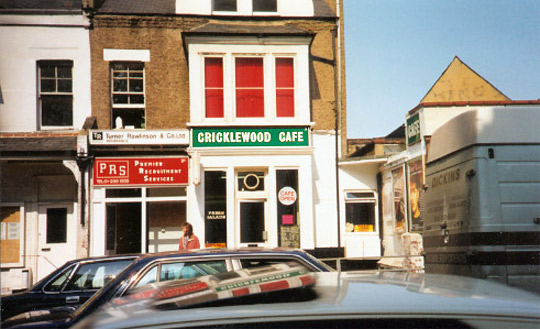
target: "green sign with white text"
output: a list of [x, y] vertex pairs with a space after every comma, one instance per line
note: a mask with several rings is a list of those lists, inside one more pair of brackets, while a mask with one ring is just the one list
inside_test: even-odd
[[283, 128], [285, 127], [275, 128], [193, 128], [192, 132], [193, 134], [192, 139], [193, 147], [290, 147], [309, 146], [309, 128], [305, 127]]
[[421, 140], [420, 124], [419, 115], [418, 113], [408, 118], [406, 123], [407, 145], [410, 145], [415, 143]]

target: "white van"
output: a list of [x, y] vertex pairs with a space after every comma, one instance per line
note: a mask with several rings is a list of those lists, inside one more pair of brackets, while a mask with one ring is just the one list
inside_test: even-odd
[[540, 293], [540, 108], [523, 107], [515, 108], [498, 107], [477, 109], [466, 112], [452, 119], [433, 133], [427, 154], [426, 173], [424, 241], [426, 272], [457, 274], [492, 279]]

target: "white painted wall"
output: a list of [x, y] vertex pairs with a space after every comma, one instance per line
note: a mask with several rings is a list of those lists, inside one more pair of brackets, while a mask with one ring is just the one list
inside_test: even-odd
[[295, 17], [310, 17], [314, 15], [313, 0], [277, 0], [277, 13], [261, 13], [253, 12], [252, 0], [237, 0], [237, 12], [212, 12], [212, 0], [176, 0], [176, 14], [209, 15], [236, 15], [241, 16], [264, 15], [272, 16], [271, 15]]
[[312, 136], [314, 150], [313, 155], [313, 183], [313, 208], [315, 224], [315, 246], [318, 248], [324, 248], [337, 247], [338, 240], [337, 235], [337, 208], [335, 154], [335, 132], [315, 131]]
[[[4, 103], [0, 105], [0, 132], [25, 132], [36, 131], [38, 124], [37, 87], [37, 71], [36, 60], [73, 60], [73, 89], [74, 95], [73, 112], [73, 129], [80, 129], [85, 119], [91, 114], [90, 89], [90, 62], [89, 31], [84, 27], [88, 24], [82, 16], [31, 16], [1, 15], [0, 22], [4, 24], [23, 24], [16, 26], [0, 26], [0, 81]], [[29, 26], [24, 24], [45, 24], [45, 26]]]

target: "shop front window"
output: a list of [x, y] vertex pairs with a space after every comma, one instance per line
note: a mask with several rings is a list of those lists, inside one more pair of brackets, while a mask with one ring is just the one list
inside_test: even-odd
[[375, 192], [369, 191], [360, 191], [356, 192], [345, 192], [346, 216], [346, 220], [345, 231], [348, 233], [365, 233], [376, 232], [377, 229], [376, 224], [376, 199]]
[[294, 169], [290, 170], [276, 170], [276, 189], [278, 202], [277, 205], [278, 227], [279, 232], [278, 239], [279, 246], [294, 248], [300, 248], [300, 237], [298, 217], [299, 204], [298, 199], [299, 194], [298, 185], [298, 170]]
[[218, 247], [222, 248], [227, 246], [227, 234], [226, 225], [227, 213], [226, 208], [227, 200], [226, 187], [227, 177], [225, 171], [207, 171], [204, 173], [205, 209], [205, 235], [206, 239], [205, 244], [206, 247]]

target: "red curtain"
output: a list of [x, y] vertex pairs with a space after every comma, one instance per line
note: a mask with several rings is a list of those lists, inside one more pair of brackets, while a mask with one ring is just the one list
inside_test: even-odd
[[224, 118], [223, 88], [223, 63], [222, 58], [217, 58], [207, 57], [205, 60], [205, 92], [206, 114], [206, 118]]
[[277, 117], [294, 117], [294, 73], [293, 58], [276, 58], [276, 109]]
[[236, 58], [236, 113], [237, 117], [264, 117], [264, 81], [263, 58]]

